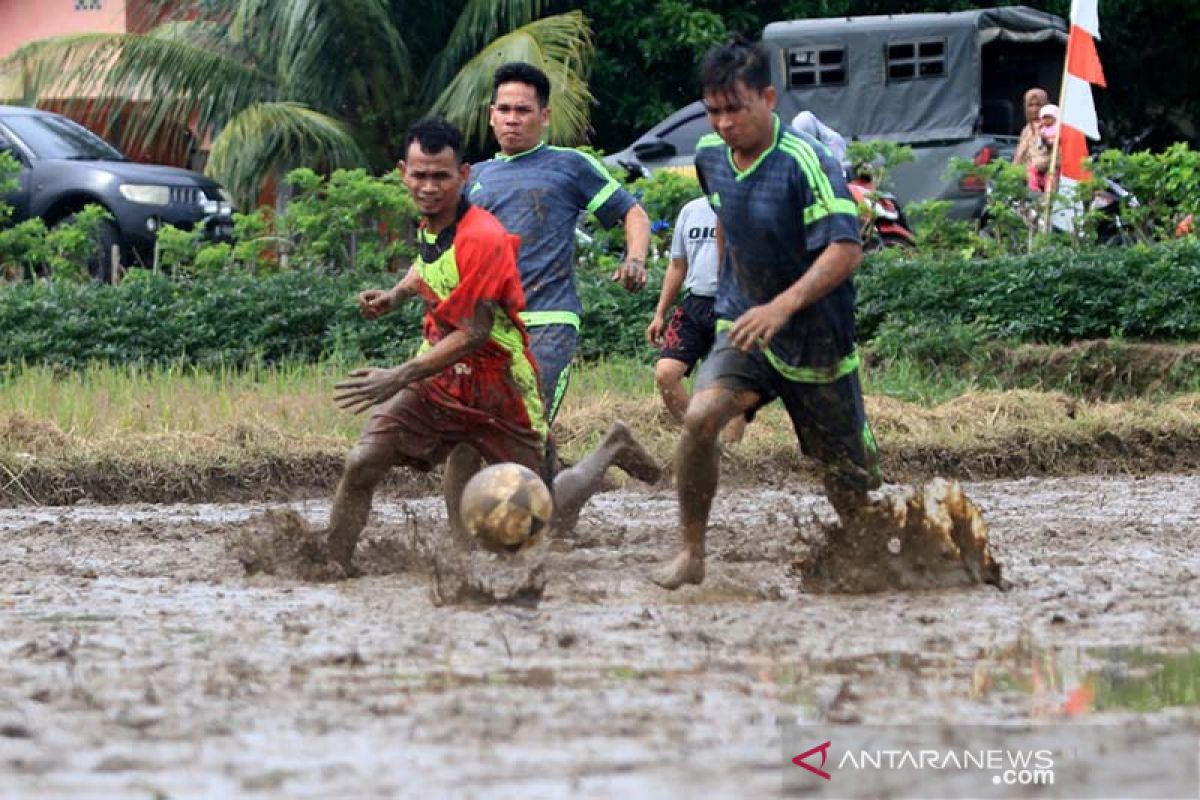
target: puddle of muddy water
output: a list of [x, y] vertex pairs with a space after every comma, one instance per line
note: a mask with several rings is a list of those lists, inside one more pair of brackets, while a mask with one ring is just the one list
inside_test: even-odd
[[1162, 651], [1133, 647], [1070, 647], [1039, 649], [1019, 646], [981, 660], [976, 666], [975, 683], [980, 696], [993, 692], [1015, 692], [1028, 696], [1036, 715], [1082, 717], [1089, 714], [1113, 711], [1154, 712], [1177, 708], [1200, 708], [1200, 650]]
[[[1200, 547], [1200, 476], [1155, 476], [1143, 479], [1082, 478], [978, 483], [965, 487], [987, 518], [994, 554], [1013, 586], [857, 595], [814, 595], [788, 569], [796, 547], [833, 517], [818, 489], [721, 492], [714, 508], [709, 577], [704, 586], [666, 594], [643, 577], [676, 549], [673, 495], [608, 492], [589, 505], [574, 536], [549, 544], [541, 602], [526, 608], [436, 604], [428, 569], [404, 560], [415, 550], [405, 538], [418, 528], [435, 544], [443, 522], [438, 498], [379, 501], [358, 556], [365, 578], [322, 584], [272, 575], [249, 575], [226, 546], [238, 525], [278, 504], [0, 510], [0, 797], [230, 797], [770, 797], [779, 795], [787, 762], [781, 760], [781, 720], [836, 724], [1049, 722], [1083, 720], [1130, 726], [1168, 723], [1200, 731]], [[290, 505], [312, 525], [322, 525], [329, 510], [324, 501]]]

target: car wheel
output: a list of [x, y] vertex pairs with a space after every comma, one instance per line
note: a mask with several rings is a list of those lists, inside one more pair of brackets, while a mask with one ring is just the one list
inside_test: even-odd
[[[102, 283], [112, 283], [114, 274], [119, 265], [119, 261], [113, 261], [113, 250], [114, 246], [120, 247], [120, 233], [116, 223], [110, 220], [101, 220], [97, 225], [95, 240], [95, 250], [87, 265], [88, 271], [93, 280]], [[62, 225], [71, 223], [75, 221], [75, 215], [68, 215], [57, 224]]]
[[[120, 238], [119, 229], [113, 221], [104, 220], [99, 223], [96, 234], [97, 250], [97, 257], [89, 261], [88, 268], [90, 273], [95, 280], [102, 283], [113, 283], [116, 273], [120, 268]], [[114, 247], [117, 252], [117, 257], [114, 261]]]
[[880, 239], [882, 248], [899, 248], [907, 250], [916, 250], [916, 245], [914, 241], [899, 234], [893, 233], [882, 233]]

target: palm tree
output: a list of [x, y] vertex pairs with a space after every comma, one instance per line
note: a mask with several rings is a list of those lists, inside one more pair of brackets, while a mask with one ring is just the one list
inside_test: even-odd
[[123, 142], [148, 148], [156, 137], [183, 125], [212, 140], [207, 170], [243, 201], [253, 197], [266, 177], [297, 166], [386, 168], [398, 154], [399, 135], [415, 117], [433, 110], [458, 123], [477, 147], [486, 141], [492, 71], [504, 61], [524, 60], [541, 66], [554, 85], [550, 139], [567, 144], [583, 140], [591, 97], [584, 79], [592, 49], [589, 25], [580, 11], [540, 18], [549, 0], [207, 0], [201, 4], [151, 0], [149, 8], [161, 22], [145, 33], [68, 35], [34, 42], [18, 50], [7, 62], [24, 73], [29, 98], [68, 96], [94, 99], [68, 101], [66, 110], [101, 99], [108, 115], [121, 120]]

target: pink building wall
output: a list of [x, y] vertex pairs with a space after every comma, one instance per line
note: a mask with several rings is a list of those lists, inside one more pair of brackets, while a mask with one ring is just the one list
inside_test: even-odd
[[0, 0], [0, 59], [8, 56], [22, 45], [35, 40], [58, 35], [91, 32], [125, 32], [127, 28], [127, 0]]

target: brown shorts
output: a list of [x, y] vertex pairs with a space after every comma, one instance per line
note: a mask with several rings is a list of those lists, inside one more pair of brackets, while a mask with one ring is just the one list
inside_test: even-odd
[[548, 476], [545, 441], [536, 431], [520, 424], [498, 418], [481, 410], [467, 406], [429, 382], [420, 382], [406, 388], [388, 401], [377, 407], [365, 427], [362, 437], [364, 443], [389, 447], [396, 463], [427, 471], [442, 463], [457, 444], [466, 443], [475, 448], [488, 463], [513, 462], [526, 466], [544, 477]]

